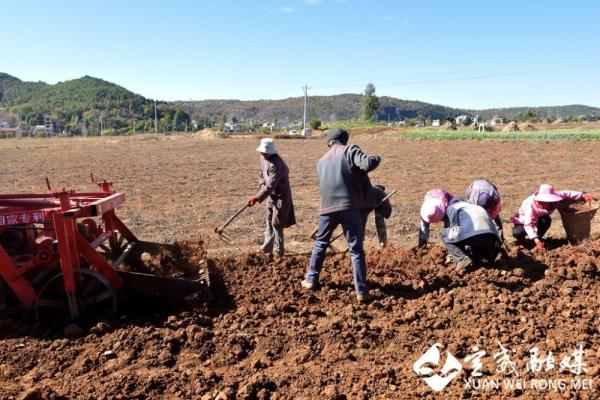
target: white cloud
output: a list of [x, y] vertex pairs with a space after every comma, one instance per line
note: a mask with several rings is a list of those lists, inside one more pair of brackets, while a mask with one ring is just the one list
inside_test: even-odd
[[312, 5], [314, 5], [318, 4], [322, 2], [322, 0], [303, 0], [305, 4]]
[[293, 7], [289, 6], [281, 6], [279, 10], [284, 13], [291, 13], [295, 11], [295, 9]]
[[384, 17], [384, 21], [391, 21], [397, 18], [397, 16], [393, 14], [389, 14]]

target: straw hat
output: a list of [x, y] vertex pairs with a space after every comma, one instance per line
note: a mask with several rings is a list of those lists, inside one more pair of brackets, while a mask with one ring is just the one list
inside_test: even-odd
[[259, 147], [255, 150], [261, 153], [272, 154], [277, 154], [277, 150], [275, 148], [274, 144], [274, 140], [270, 138], [262, 138]]
[[542, 184], [539, 189], [534, 195], [534, 199], [539, 202], [546, 202], [550, 203], [562, 201], [563, 199], [556, 191], [552, 185], [546, 184]]

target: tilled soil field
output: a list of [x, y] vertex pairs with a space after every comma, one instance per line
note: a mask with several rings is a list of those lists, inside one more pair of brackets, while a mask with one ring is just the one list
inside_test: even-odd
[[[524, 199], [542, 182], [554, 183], [559, 189], [579, 189], [598, 192], [599, 142], [457, 141], [405, 140], [382, 133], [354, 139], [367, 153], [382, 154], [383, 164], [372, 174], [372, 181], [400, 191], [393, 199], [394, 213], [388, 223], [391, 246], [375, 251], [372, 220], [368, 229], [368, 272], [374, 300], [365, 306], [355, 302], [348, 255], [342, 254], [328, 256], [320, 290], [310, 293], [299, 287], [312, 243], [306, 238], [316, 224], [318, 197], [314, 168], [325, 147], [321, 140], [280, 140], [276, 143], [292, 172], [291, 179], [299, 225], [286, 231], [288, 256], [281, 258], [255, 254], [262, 233], [263, 207], [249, 210], [227, 229], [237, 242], [229, 247], [211, 232], [255, 192], [258, 158], [254, 150], [259, 139], [209, 140], [182, 136], [51, 140], [12, 140], [0, 142], [3, 166], [0, 170], [0, 193], [44, 191], [43, 176], [48, 176], [55, 187], [90, 189], [89, 171], [115, 182], [115, 189], [125, 191], [129, 200], [117, 213], [140, 238], [166, 243], [181, 239], [182, 253], [192, 264], [205, 253], [184, 246], [204, 239], [213, 272], [213, 302], [207, 305], [195, 298], [175, 307], [124, 311], [117, 321], [99, 321], [82, 338], [66, 339], [59, 329], [38, 326], [28, 321], [0, 320], [0, 399], [293, 399], [528, 398], [598, 398], [598, 375], [600, 371], [600, 344], [597, 308], [600, 292], [600, 238], [596, 236], [574, 247], [565, 242], [558, 212], [555, 216], [547, 251], [536, 252], [508, 245], [507, 254], [493, 267], [481, 267], [459, 276], [445, 261], [446, 255], [432, 231], [432, 245], [427, 249], [415, 249], [419, 205], [426, 190], [441, 186], [462, 195], [471, 180], [484, 176], [496, 182], [503, 196], [503, 216], [510, 241], [510, 217]], [[150, 269], [168, 275], [176, 259], [147, 259]], [[445, 347], [438, 359], [413, 367], [437, 343]], [[437, 375], [449, 385], [436, 394], [424, 380]], [[493, 388], [494, 381], [509, 378], [522, 379], [523, 386]], [[444, 368], [454, 358], [460, 363], [459, 374]], [[500, 364], [503, 347], [514, 364]], [[531, 366], [535, 356], [547, 361]], [[584, 354], [578, 358], [575, 351], [581, 344]], [[598, 233], [598, 217], [591, 228]]]
[[[212, 232], [257, 192], [259, 154], [255, 151], [260, 138], [203, 139], [196, 136], [137, 136], [133, 137], [4, 140], [0, 141], [2, 164], [0, 171], [0, 193], [47, 191], [43, 177], [48, 177], [54, 188], [89, 190], [97, 187], [90, 182], [89, 172], [114, 182], [114, 190], [126, 192], [127, 202], [116, 211], [137, 236], [146, 240], [164, 242], [202, 237], [210, 254], [233, 255], [258, 249], [264, 230], [264, 206], [258, 205], [246, 211], [226, 229], [236, 244], [229, 247]], [[600, 162], [600, 141], [454, 140], [407, 140], [389, 129], [351, 133], [351, 141], [358, 144], [367, 154], [381, 154], [382, 164], [370, 174], [373, 182], [399, 191], [391, 200], [394, 210], [388, 222], [388, 235], [391, 239], [411, 245], [416, 243], [419, 220], [418, 211], [426, 190], [442, 186], [456, 195], [463, 195], [474, 178], [487, 177], [499, 187], [503, 202], [502, 218], [507, 225], [523, 200], [543, 183], [552, 183], [557, 188], [600, 192], [597, 168]], [[328, 150], [322, 139], [314, 138], [307, 140], [275, 140], [277, 148], [289, 167], [298, 225], [286, 230], [287, 247], [290, 252], [307, 253], [312, 244], [308, 237], [317, 224], [319, 194], [316, 177], [316, 162]], [[372, 216], [367, 225], [367, 242], [375, 246], [375, 228]], [[564, 235], [557, 213], [550, 234], [557, 236]], [[600, 218], [596, 218], [594, 228], [600, 231]]]
[[435, 398], [434, 392], [413, 372], [413, 364], [433, 343], [441, 343], [465, 365], [463, 371], [438, 396], [442, 398], [597, 398], [597, 391], [582, 390], [470, 389], [464, 386], [475, 370], [463, 359], [473, 352], [473, 346], [487, 351], [479, 371], [485, 379], [503, 379], [492, 356], [501, 344], [512, 351], [511, 356], [520, 379], [532, 379], [537, 376], [526, 368], [530, 349], [536, 345], [542, 358], [550, 351], [556, 356], [556, 367], [544, 375], [553, 379], [577, 378], [570, 370], [559, 370], [559, 361], [583, 344], [586, 379], [596, 380], [600, 372], [600, 343], [597, 305], [600, 291], [600, 238], [592, 239], [575, 246], [552, 240], [549, 250], [541, 253], [510, 247], [496, 267], [481, 267], [460, 275], [444, 263], [446, 251], [437, 245], [423, 250], [395, 245], [369, 254], [369, 278], [374, 298], [370, 304], [358, 305], [354, 299], [348, 254], [330, 255], [322, 274], [321, 289], [310, 293], [299, 286], [307, 260], [304, 256], [279, 258], [254, 254], [212, 260], [214, 302], [207, 305], [191, 302], [170, 313], [157, 311], [148, 316], [124, 315], [119, 321], [102, 321], [79, 339], [62, 339], [57, 332], [24, 322], [2, 321], [0, 332], [0, 399], [141, 399], [158, 398], [181, 399], [300, 399]]

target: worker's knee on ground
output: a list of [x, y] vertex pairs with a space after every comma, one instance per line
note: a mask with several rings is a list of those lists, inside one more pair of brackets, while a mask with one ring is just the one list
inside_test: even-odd
[[517, 224], [516, 226], [515, 224], [512, 230], [512, 234], [515, 239], [519, 241], [521, 241], [525, 239], [525, 233], [524, 226], [522, 225]]

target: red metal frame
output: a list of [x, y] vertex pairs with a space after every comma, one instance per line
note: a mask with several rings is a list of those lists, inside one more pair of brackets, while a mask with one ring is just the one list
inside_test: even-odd
[[[115, 214], [115, 209], [125, 201], [125, 193], [116, 193], [111, 190], [111, 183], [105, 181], [99, 184], [102, 192], [78, 192], [65, 190], [49, 193], [19, 194], [0, 194], [0, 234], [9, 227], [25, 227], [36, 232], [37, 238], [45, 240], [46, 248], [49, 239], [53, 241], [55, 252], [52, 256], [36, 257], [36, 252], [40, 248], [34, 243], [28, 243], [29, 249], [28, 254], [11, 257], [0, 244], [0, 275], [25, 307], [33, 307], [39, 295], [25, 276], [28, 272], [37, 268], [54, 267], [63, 274], [64, 285], [72, 317], [76, 317], [78, 313], [75, 295], [77, 283], [73, 271], [80, 267], [81, 260], [85, 259], [90, 266], [105, 276], [116, 289], [123, 287], [123, 280], [110, 263], [95, 250], [107, 238], [111, 249], [118, 251], [120, 243], [117, 239], [117, 233], [128, 242], [139, 241]], [[83, 218], [98, 218], [102, 221], [103, 229], [97, 229], [92, 240], [83, 236], [78, 230], [77, 221]]]

